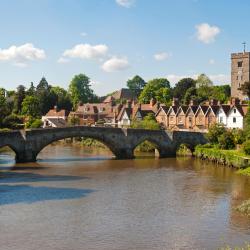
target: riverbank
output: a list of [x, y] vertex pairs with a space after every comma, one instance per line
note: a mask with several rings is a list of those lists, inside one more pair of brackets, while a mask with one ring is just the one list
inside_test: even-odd
[[249, 167], [250, 165], [250, 157], [246, 155], [242, 152], [239, 150], [222, 150], [211, 146], [203, 145], [205, 146], [200, 145], [202, 146], [197, 146], [195, 149], [194, 155], [199, 158], [203, 160], [208, 160], [218, 164], [236, 168], [239, 169], [245, 169]]

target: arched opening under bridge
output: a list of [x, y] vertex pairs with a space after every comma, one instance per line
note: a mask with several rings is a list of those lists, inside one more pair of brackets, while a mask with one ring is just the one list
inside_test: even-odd
[[141, 158], [150, 157], [148, 158], [159, 157], [160, 155], [160, 149], [159, 145], [151, 140], [147, 139], [146, 139], [142, 141], [134, 148], [133, 154], [134, 153], [135, 158]]

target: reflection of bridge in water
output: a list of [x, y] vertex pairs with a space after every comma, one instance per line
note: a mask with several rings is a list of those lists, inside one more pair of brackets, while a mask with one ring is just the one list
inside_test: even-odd
[[134, 149], [141, 143], [145, 141], [149, 141], [155, 144], [161, 158], [175, 156], [177, 150], [181, 144], [186, 144], [192, 151], [197, 144], [203, 144], [207, 142], [203, 133], [193, 132], [174, 131], [174, 132], [159, 130], [127, 129], [113, 128], [95, 127], [77, 126], [75, 127], [39, 129], [27, 130], [23, 132], [19, 131], [4, 132], [0, 133], [0, 148], [6, 146], [10, 147], [16, 154], [16, 162], [34, 162], [39, 152], [45, 147], [53, 142], [63, 139], [77, 137], [93, 138], [105, 144], [113, 153], [118, 159], [130, 159], [134, 158]]

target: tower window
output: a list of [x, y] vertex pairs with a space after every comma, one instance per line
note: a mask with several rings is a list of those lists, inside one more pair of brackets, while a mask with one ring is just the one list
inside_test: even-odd
[[238, 67], [242, 67], [243, 62], [241, 61], [238, 62]]

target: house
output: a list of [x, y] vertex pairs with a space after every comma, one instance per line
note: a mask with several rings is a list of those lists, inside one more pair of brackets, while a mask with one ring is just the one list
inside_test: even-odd
[[180, 106], [177, 111], [176, 114], [176, 128], [177, 130], [181, 130], [186, 129], [186, 112], [188, 108], [187, 106]]
[[243, 106], [244, 105], [235, 105], [230, 108], [230, 109], [227, 116], [227, 123], [226, 127], [229, 128], [238, 128], [243, 129], [244, 125], [244, 116], [246, 115], [247, 111], [247, 105]]
[[216, 115], [217, 117], [217, 123], [221, 124], [225, 126], [227, 126], [227, 122], [228, 112], [229, 112], [231, 108], [230, 105], [221, 105], [218, 110]]
[[186, 112], [186, 120], [185, 125], [186, 123], [186, 129], [191, 130], [193, 130], [195, 126], [196, 119], [195, 115], [197, 110], [199, 106], [198, 105], [194, 105], [194, 104], [195, 103], [191, 102]]
[[155, 116], [155, 117], [157, 121], [160, 125], [163, 128], [167, 129], [169, 124], [168, 123], [168, 115], [167, 115], [169, 108], [164, 105], [160, 107], [157, 112]]
[[63, 109], [61, 110], [58, 109], [56, 105], [53, 109], [49, 110], [45, 116], [42, 116], [43, 126], [43, 128], [48, 127], [55, 127], [53, 128], [60, 127], [66, 127], [67, 125], [67, 120], [69, 113], [69, 111]]
[[132, 107], [128, 107], [124, 106], [118, 115], [117, 119], [118, 123], [118, 127], [122, 128], [126, 128], [131, 126], [132, 120]]
[[197, 130], [198, 130], [202, 131], [207, 129], [206, 124], [206, 120], [205, 116], [207, 111], [209, 107], [206, 105], [199, 105], [197, 110], [195, 114], [195, 125], [194, 129]]
[[209, 106], [206, 113], [205, 114], [205, 125], [206, 129], [209, 129], [209, 127], [217, 122], [217, 113], [219, 109], [219, 106], [217, 105], [209, 105]]

